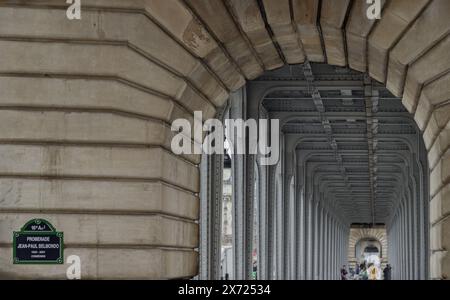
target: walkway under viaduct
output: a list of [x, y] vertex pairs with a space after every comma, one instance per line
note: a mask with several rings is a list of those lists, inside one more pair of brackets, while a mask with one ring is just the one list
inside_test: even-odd
[[215, 117], [269, 118], [281, 120], [281, 160], [276, 166], [260, 167], [256, 155], [233, 157], [234, 249], [234, 279], [251, 277], [254, 225], [258, 226], [258, 278], [285, 279], [337, 279], [339, 266], [349, 262], [350, 229], [352, 225], [387, 228], [387, 255], [396, 279], [446, 279], [450, 274], [450, 218], [450, 137], [450, 35], [450, 2], [446, 0], [385, 0], [379, 21], [366, 18], [366, 0], [82, 0], [81, 20], [66, 19], [67, 3], [61, 0], [0, 0], [0, 235], [0, 278], [65, 278], [67, 265], [12, 265], [12, 233], [32, 218], [47, 218], [65, 237], [65, 256], [75, 254], [81, 257], [83, 278], [101, 279], [136, 278], [219, 278], [221, 181], [222, 156], [176, 155], [171, 151], [171, 122], [179, 117], [194, 121], [194, 111], [202, 111], [204, 120]]

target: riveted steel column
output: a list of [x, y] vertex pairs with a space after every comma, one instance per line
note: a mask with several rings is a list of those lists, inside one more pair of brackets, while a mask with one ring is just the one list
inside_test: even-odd
[[327, 226], [326, 247], [326, 251], [325, 260], [326, 258], [325, 275], [327, 280], [330, 280], [331, 270], [331, 224], [331, 220], [329, 212], [327, 210]]
[[284, 268], [283, 261], [283, 233], [282, 235], [283, 227], [283, 201], [281, 175], [277, 173], [277, 200], [276, 198], [277, 204], [277, 230], [276, 234], [277, 238], [276, 239], [277, 251], [276, 259], [277, 275], [277, 279], [283, 279], [283, 272]]
[[321, 205], [319, 208], [319, 245], [318, 254], [319, 258], [318, 263], [318, 278], [319, 280], [323, 280], [323, 274], [324, 254], [324, 213], [323, 208]]
[[311, 280], [312, 278], [312, 265], [313, 257], [312, 259], [313, 245], [313, 241], [312, 236], [313, 232], [312, 226], [313, 228], [312, 217], [312, 210], [313, 212], [311, 195], [307, 195], [306, 202], [305, 200], [306, 208], [306, 241], [305, 239], [306, 247], [306, 278], [304, 279]]
[[267, 205], [267, 268], [268, 278], [272, 280], [275, 279], [275, 264], [274, 260], [275, 256], [275, 249], [274, 245], [275, 237], [275, 200], [276, 196], [275, 177], [275, 166], [268, 166], [268, 176], [267, 180], [268, 184]]
[[258, 258], [258, 279], [265, 280], [269, 280], [269, 262], [270, 262], [268, 253], [269, 251], [269, 233], [270, 227], [268, 224], [268, 217], [269, 213], [268, 208], [268, 180], [267, 176], [268, 168], [267, 166], [259, 166], [259, 184], [258, 182], [259, 198], [258, 216], [259, 224], [259, 235]]
[[[233, 147], [232, 162], [232, 175], [233, 189], [232, 198], [233, 204], [232, 208], [233, 212], [233, 237], [234, 273], [233, 278], [240, 280], [247, 278], [246, 273], [246, 259], [245, 240], [246, 236], [245, 227], [246, 206], [245, 199], [245, 181], [246, 171], [245, 156], [243, 155], [235, 154], [238, 152], [237, 143], [232, 143]], [[245, 118], [246, 104], [246, 94], [245, 87], [235, 92], [230, 95], [230, 119], [241, 119]], [[236, 141], [237, 137], [235, 132], [229, 134], [230, 137]]]
[[298, 184], [297, 189], [297, 219], [297, 243], [298, 247], [297, 258], [297, 275], [299, 279], [304, 280], [306, 275], [305, 273], [306, 259], [305, 254], [306, 256], [306, 237], [305, 232], [306, 228], [305, 223], [305, 198], [304, 191], [302, 183], [303, 169], [300, 164], [297, 169], [298, 171], [298, 176], [297, 180]]
[[312, 277], [314, 280], [318, 279], [318, 258], [319, 260], [318, 253], [318, 249], [319, 245], [318, 243], [319, 239], [318, 226], [318, 204], [315, 200], [313, 203], [313, 260]]

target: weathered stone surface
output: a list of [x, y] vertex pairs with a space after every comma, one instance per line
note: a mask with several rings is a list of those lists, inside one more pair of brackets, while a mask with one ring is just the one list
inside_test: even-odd
[[[199, 89], [203, 92], [213, 101], [217, 100], [217, 105], [221, 105], [226, 98], [226, 91], [222, 88], [211, 74], [204, 68], [202, 64], [191, 55], [143, 14], [134, 13], [89, 11], [83, 12], [83, 22], [74, 22], [68, 21], [60, 9], [32, 9], [24, 8], [19, 10], [13, 7], [7, 7], [0, 10], [0, 31], [2, 35], [12, 36], [41, 37], [50, 37], [65, 39], [89, 39], [127, 41], [147, 54], [160, 61], [183, 76], [187, 77], [193, 81]], [[191, 76], [202, 72], [203, 76]], [[26, 21], [31, 19], [35, 21], [31, 23]], [[122, 21], [117, 22], [118, 18]]]
[[346, 62], [343, 33], [341, 29], [322, 25], [322, 33], [325, 44], [326, 53], [327, 61], [330, 64], [340, 66], [346, 66]]
[[[3, 54], [0, 58], [0, 72], [13, 73], [62, 74], [79, 74], [83, 76], [113, 76], [135, 83], [177, 99], [181, 98], [184, 92], [192, 89], [182, 79], [137, 53], [122, 45], [110, 45], [55, 43], [0, 41], [0, 45]], [[92, 63], [91, 57], [99, 57]], [[21, 60], [21, 64], [13, 63], [17, 60]], [[201, 95], [196, 95], [201, 101]]]
[[424, 143], [427, 150], [429, 150], [434, 142], [434, 141], [438, 134], [440, 130], [435, 121], [434, 118], [430, 118], [430, 120], [426, 129], [423, 134]]
[[54, 211], [75, 212], [80, 211], [131, 214], [160, 213], [195, 220], [199, 217], [199, 200], [194, 194], [161, 181], [115, 180], [88, 180], [42, 179], [20, 178], [3, 178], [0, 182], [0, 191], [2, 198], [0, 204], [0, 211], [48, 211]]
[[266, 69], [269, 70], [281, 67], [283, 63], [265, 27], [265, 24], [258, 7], [256, 0], [229, 0], [234, 12], [241, 27], [252, 43], [261, 60], [262, 60]]
[[432, 82], [428, 83], [424, 87], [422, 91], [423, 94], [426, 95], [432, 105], [435, 106], [439, 105], [448, 100], [448, 96], [450, 91], [449, 82], [450, 84], [450, 74], [444, 74], [437, 79]]
[[200, 96], [199, 96], [197, 92], [189, 86], [185, 84], [185, 88], [177, 96], [178, 102], [185, 107], [198, 107], [198, 108], [202, 107], [204, 109], [196, 109], [192, 111], [203, 111], [203, 119], [213, 118], [217, 112], [216, 108], [212, 105], [206, 101]]
[[34, 218], [42, 218], [53, 224], [59, 231], [64, 231], [64, 244], [68, 246], [72, 245], [95, 246], [100, 244], [105, 246], [112, 245], [130, 246], [134, 245], [143, 246], [156, 246], [160, 247], [165, 246], [191, 248], [195, 248], [198, 243], [198, 225], [193, 222], [174, 218], [156, 215], [116, 215], [94, 214], [78, 215], [80, 214], [57, 214], [25, 213], [8, 213], [0, 212], [0, 244], [7, 244], [11, 242], [11, 235], [13, 231], [18, 231], [25, 223]]
[[160, 121], [145, 120], [107, 113], [83, 112], [39, 111], [41, 112], [13, 110], [0, 110], [0, 126], [4, 128], [11, 128], [12, 130], [4, 131], [0, 133], [0, 140], [34, 141], [86, 143], [133, 144], [162, 145], [170, 146], [170, 128], [164, 123]]
[[24, 107], [77, 108], [82, 109], [113, 110], [133, 114], [138, 114], [152, 118], [163, 120], [169, 122], [183, 115], [188, 116], [188, 113], [168, 97], [164, 97], [160, 95], [149, 93], [125, 84], [119, 81], [104, 79], [91, 79], [32, 77], [8, 77], [2, 76], [0, 79], [0, 88], [2, 92], [0, 96], [0, 105], [3, 107], [13, 106]]
[[446, 254], [442, 252], [442, 223], [438, 223], [436, 224], [430, 225], [430, 251], [432, 252], [430, 262], [430, 270], [431, 272], [430, 277], [434, 279], [442, 279], [442, 260]]
[[[44, 74], [48, 73], [67, 74], [77, 74], [113, 76], [119, 76], [127, 80], [132, 81], [170, 96], [174, 97], [185, 88], [185, 83], [179, 78], [140, 55], [130, 50], [123, 46], [107, 45], [99, 45], [89, 44], [85, 45], [62, 43], [21, 42], [13, 41], [0, 41], [0, 45], [3, 54], [0, 61], [0, 71], [7, 73], [20, 73], [22, 72]], [[98, 57], [94, 65], [92, 62], [91, 57]], [[20, 59], [21, 64], [14, 63]]]
[[450, 249], [450, 220], [448, 217], [442, 221], [440, 225], [442, 227], [441, 232], [442, 234], [440, 238], [442, 241], [442, 254], [441, 263], [442, 273], [441, 278], [446, 279], [446, 280], [450, 279], [450, 254], [448, 249]]
[[233, 91], [238, 89], [245, 84], [245, 79], [231, 63], [228, 58], [219, 47], [215, 49], [205, 57], [205, 60], [208, 64], [219, 76], [222, 79], [229, 89]]
[[415, 116], [415, 119], [420, 129], [424, 131], [424, 140], [426, 148], [430, 149], [435, 139], [448, 122], [448, 115], [449, 105], [440, 106], [447, 100], [450, 93], [450, 74], [447, 74], [427, 85], [423, 89], [417, 105]]
[[[429, 150], [432, 145], [439, 134], [444, 130], [448, 129], [448, 124], [450, 121], [450, 106], [448, 105], [436, 109], [431, 116], [426, 129], [424, 132], [424, 139], [425, 145]], [[416, 111], [419, 112], [419, 110]]]
[[[160, 148], [144, 148], [160, 144], [167, 148], [171, 133], [167, 124], [180, 116], [192, 121], [191, 110], [202, 110], [206, 119], [215, 115], [215, 108], [210, 102], [220, 106], [228, 95], [200, 60], [194, 58], [147, 18], [138, 13], [86, 10], [83, 19], [87, 22], [69, 22], [65, 17], [65, 10], [18, 7], [2, 8], [2, 36], [17, 36], [23, 41], [1, 40], [2, 57], [0, 69], [4, 74], [17, 73], [0, 77], [0, 85], [5, 91], [0, 98], [0, 106], [9, 108], [0, 112], [2, 125], [15, 129], [6, 131], [0, 138], [4, 142], [23, 142], [22, 150], [8, 152], [14, 145], [2, 145], [1, 156], [10, 158], [0, 169], [3, 177], [0, 183], [3, 197], [0, 205], [1, 221], [12, 220], [16, 222], [47, 212], [72, 238], [90, 244], [89, 249], [79, 249], [76, 254], [81, 256], [83, 267], [83, 278], [165, 278], [192, 277], [197, 271], [197, 254], [193, 251], [160, 249], [154, 244], [195, 248], [198, 244], [197, 226], [190, 221], [167, 218], [161, 215], [177, 216], [194, 220], [198, 218], [198, 197], [193, 193], [198, 191], [198, 168]], [[66, 265], [48, 268], [43, 272], [40, 266], [11, 266], [11, 250], [8, 226], [2, 226], [2, 233], [7, 232], [2, 241], [1, 278], [65, 278]], [[83, 5], [107, 6], [140, 4], [139, 8], [144, 7], [142, 1], [84, 1]], [[107, 229], [114, 220], [120, 220], [118, 231], [134, 228], [147, 228], [133, 235], [125, 232], [119, 233]], [[82, 43], [69, 43], [52, 39], [81, 39]], [[73, 146], [51, 146], [46, 143], [69, 143]], [[116, 45], [102, 42], [106, 39], [122, 41]], [[46, 38], [41, 41], [27, 42], [29, 38]], [[90, 230], [77, 230], [76, 222]], [[10, 26], [10, 21], [14, 24], [18, 18], [21, 26]], [[121, 245], [132, 245], [134, 249], [122, 249]], [[85, 40], [97, 40], [101, 43], [92, 43]], [[74, 146], [82, 143], [94, 146]], [[66, 257], [72, 250], [68, 247]], [[43, 76], [52, 73], [52, 78]], [[186, 78], [193, 86], [186, 84]]]
[[390, 53], [389, 58], [389, 66], [387, 78], [387, 87], [396, 94], [402, 94], [405, 76], [407, 66], [411, 63], [446, 34], [450, 28], [450, 19], [447, 14], [450, 10], [450, 2], [446, 0], [435, 0], [430, 3], [420, 15], [420, 16], [408, 30]]
[[0, 173], [4, 175], [47, 176], [58, 176], [82, 178], [121, 178], [160, 179], [198, 193], [199, 185], [199, 172], [198, 168], [161, 148], [101, 147], [89, 146], [64, 146], [50, 145], [46, 146], [34, 145], [0, 145]]
[[292, 8], [294, 16], [294, 22], [296, 23], [297, 27], [303, 46], [305, 53], [310, 61], [317, 62], [325, 62], [324, 54], [322, 48], [320, 34], [317, 25], [317, 20], [319, 5], [319, 0], [292, 0]]
[[326, 24], [337, 28], [342, 27], [347, 11], [350, 1], [348, 0], [322, 0], [321, 19], [320, 18], [321, 25]]
[[442, 268], [443, 264], [447, 264], [449, 263], [443, 260], [446, 254], [446, 251], [440, 250], [438, 251], [431, 252], [430, 257], [430, 278], [432, 279], [439, 280], [443, 279], [443, 277]]
[[240, 33], [240, 32], [226, 8], [224, 2], [220, 0], [202, 1], [189, 0], [187, 1], [204, 22], [206, 22], [214, 34], [224, 45], [229, 53], [245, 74], [247, 79], [253, 79], [260, 75], [264, 71], [247, 43]]
[[[131, 9], [139, 9], [143, 8], [148, 0], [135, 0], [129, 1], [125, 0], [83, 0], [83, 7], [96, 8], [108, 8]], [[57, 0], [39, 0], [38, 2], [34, 0], [9, 0], [7, 4], [19, 4], [23, 6], [32, 7], [50, 6], [55, 7], [60, 7], [65, 9], [69, 6], [67, 3]]]
[[430, 249], [433, 250], [438, 250], [442, 249], [441, 230], [441, 225], [439, 224], [435, 224], [431, 226], [430, 231]]
[[[176, 119], [181, 118], [186, 119], [196, 126], [203, 126], [200, 122], [194, 123], [192, 114], [170, 98], [162, 95], [149, 93], [119, 81], [107, 79], [90, 79], [31, 77], [0, 77], [0, 88], [3, 92], [0, 96], [0, 107], [14, 107], [52, 109], [61, 109], [71, 111], [100, 111], [104, 113], [129, 114], [140, 119], [147, 117], [171, 123]], [[199, 98], [194, 95], [187, 97], [183, 102], [203, 112], [203, 119], [215, 116], [215, 110], [209, 105], [203, 106], [204, 102], [195, 101]], [[192, 126], [192, 138], [194, 135], [194, 126]]]
[[438, 108], [437, 107], [433, 113], [432, 117], [436, 123], [438, 127], [442, 129], [446, 129], [450, 128], [449, 124], [450, 118], [450, 105], [445, 105]]
[[449, 182], [450, 176], [450, 152], [448, 149], [436, 165], [436, 163], [433, 164], [437, 155], [433, 155], [433, 151], [429, 153], [430, 167], [431, 171], [430, 178], [430, 193], [432, 196], [436, 195], [443, 186]]
[[[145, 7], [146, 11], [169, 31], [186, 47], [196, 55], [201, 58], [205, 58], [208, 64], [227, 86], [231, 90], [239, 88], [238, 81], [244, 80], [241, 74], [236, 69], [221, 50], [216, 42], [199, 20], [194, 17], [181, 1], [177, 0], [168, 2], [163, 0], [157, 0], [155, 1], [145, 1]], [[215, 60], [211, 58], [213, 52], [217, 56], [225, 58], [220, 66], [211, 62]], [[229, 76], [230, 72], [233, 76]]]
[[[450, 97], [448, 18], [449, 2], [445, 0], [388, 1], [377, 25], [365, 17], [366, 1], [333, 1], [304, 0], [262, 1], [269, 26], [274, 34], [273, 41], [267, 30], [256, 0], [190, 1], [190, 6], [180, 0], [83, 0], [83, 22], [69, 21], [64, 17], [67, 4], [59, 0], [12, 0], [0, 7], [0, 73], [0, 126], [13, 129], [0, 132], [0, 172], [3, 176], [0, 182], [0, 219], [20, 223], [24, 217], [40, 210], [63, 227], [75, 224], [92, 228], [99, 236], [68, 230], [72, 237], [85, 238], [92, 248], [68, 248], [66, 255], [74, 251], [81, 255], [86, 278], [166, 278], [189, 277], [197, 273], [197, 253], [192, 250], [198, 243], [197, 230], [190, 227], [198, 216], [198, 167], [156, 146], [161, 145], [167, 149], [171, 134], [166, 125], [180, 116], [192, 122], [192, 110], [202, 110], [204, 119], [214, 117], [218, 108], [227, 100], [228, 92], [244, 85], [246, 80], [257, 77], [264, 69], [276, 68], [283, 63], [274, 45], [276, 41], [288, 63], [301, 62], [301, 47], [310, 61], [325, 61], [324, 49], [330, 64], [346, 65], [361, 71], [368, 69], [374, 78], [383, 82], [399, 97], [404, 91], [404, 106], [412, 112], [419, 127], [423, 131], [431, 169], [431, 223], [431, 271], [431, 278], [448, 277], [450, 273], [449, 242], [448, 201], [450, 132], [448, 128], [450, 105], [443, 105]], [[0, 254], [0, 276], [34, 278], [43, 274], [40, 266], [11, 266], [11, 246], [2, 244]], [[138, 239], [124, 233], [117, 236], [104, 230], [112, 218], [109, 213], [127, 224], [122, 230], [142, 226]], [[48, 278], [64, 278], [66, 267], [56, 266], [45, 269]], [[319, 6], [323, 43], [317, 22]], [[120, 248], [120, 244], [132, 244], [134, 249]], [[157, 242], [177, 249], [158, 248]], [[225, 6], [231, 9], [239, 27], [235, 23]], [[169, 219], [164, 215], [176, 216], [184, 219]], [[187, 158], [196, 163], [199, 157]], [[347, 26], [342, 28], [347, 14]]]
[[[145, 29], [155, 26], [149, 19], [142, 14], [130, 13], [103, 11], [102, 8], [123, 8], [142, 11], [147, 13], [158, 23], [172, 34], [178, 42], [188, 49], [196, 56], [204, 58], [212, 51], [218, 48], [217, 44], [198, 20], [197, 21], [181, 2], [175, 1], [168, 3], [159, 0], [155, 1], [140, 0], [134, 1], [125, 1], [85, 0], [82, 6], [94, 8], [100, 11], [98, 19], [94, 16], [98, 13], [89, 12], [93, 17], [92, 30], [87, 26], [85, 32], [92, 36], [100, 35], [100, 39], [104, 39], [111, 35], [116, 36], [126, 34], [122, 38], [133, 42], [138, 41], [154, 48], [163, 47], [163, 51], [152, 52], [159, 56], [166, 56], [169, 66], [175, 68], [178, 62], [185, 62], [184, 69], [189, 66], [188, 61], [192, 61], [192, 57], [183, 61], [188, 52], [182, 53], [181, 48], [164, 33], [159, 28], [146, 33]], [[200, 88], [205, 88], [216, 94], [211, 100], [222, 104], [226, 97], [221, 87], [217, 85], [213, 77], [210, 77], [211, 84], [202, 83]], [[76, 28], [85, 23], [83, 13], [83, 22], [69, 22], [65, 16], [65, 12], [60, 11], [58, 17], [65, 25], [64, 29], [69, 28], [68, 35], [65, 35], [65, 31], [59, 31], [59, 35], [66, 37], [72, 33], [77, 34]], [[57, 0], [41, 1], [37, 4], [30, 0], [27, 5], [32, 6], [47, 5], [67, 7], [67, 5]], [[214, 66], [210, 66], [229, 88], [234, 87], [222, 70], [214, 69]], [[228, 72], [232, 72], [238, 77], [240, 76], [229, 61], [226, 68], [231, 68]], [[108, 18], [109, 15], [120, 16], [124, 22], [116, 22], [117, 18]], [[132, 25], [139, 21], [135, 28], [140, 28], [128, 33]], [[167, 19], [168, 16], [177, 22], [173, 22]], [[106, 30], [112, 28], [116, 29], [116, 32]], [[160, 37], [150, 38], [159, 33]], [[95, 28], [98, 26], [107, 26], [104, 28]], [[166, 41], [172, 45], [166, 46]], [[52, 24], [46, 20], [45, 24]], [[156, 39], [159, 43], [153, 43]], [[104, 19], [105, 23], [99, 22]], [[165, 58], [160, 60], [166, 62]], [[54, 26], [55, 29], [61, 26]], [[147, 36], [143, 39], [139, 38]]]
[[438, 194], [431, 200], [430, 205], [430, 223], [434, 223], [438, 222], [444, 217], [449, 215], [450, 213], [450, 184], [447, 184], [446, 186], [442, 188]]
[[[0, 132], [0, 141], [61, 143], [82, 144], [99, 144], [120, 145], [127, 146], [131, 145], [147, 147], [161, 145], [167, 149], [171, 149], [171, 142], [176, 133], [171, 130], [170, 125], [161, 121], [153, 120], [144, 120], [110, 113], [76, 112], [68, 112], [42, 111], [38, 112], [10, 110], [2, 110], [0, 113], [0, 127], [13, 129]], [[196, 164], [200, 164], [200, 157], [191, 155], [182, 155], [187, 159]]]
[[449, 70], [448, 65], [450, 62], [450, 55], [448, 48], [450, 45], [450, 37], [448, 37], [434, 47], [413, 64], [409, 69], [407, 74], [402, 101], [406, 107], [410, 108], [414, 113], [423, 85], [433, 81], [443, 75]]
[[[367, 69], [367, 38], [377, 19], [371, 20], [367, 18], [367, 11], [370, 5], [365, 1], [354, 1], [352, 5], [345, 30], [346, 30], [346, 35], [348, 58], [348, 63], [351, 68], [365, 73]], [[385, 0], [381, 1], [381, 7], [383, 8], [386, 2]]]
[[439, 159], [444, 153], [448, 148], [450, 145], [450, 128], [442, 130], [437, 137], [433, 145], [430, 149], [428, 153], [429, 162], [429, 166], [430, 168], [434, 168]]
[[[381, 82], [385, 82], [386, 78], [387, 68], [386, 70], [388, 52], [395, 43], [402, 35], [409, 25], [429, 1], [430, 0], [419, 0], [415, 1], [403, 0], [398, 0], [394, 1], [389, 1], [383, 11], [382, 17], [376, 25], [369, 37], [368, 55], [369, 59], [369, 74], [375, 79]], [[401, 95], [392, 91], [395, 95], [400, 97]]]
[[264, 0], [263, 2], [268, 22], [271, 27], [277, 41], [286, 59], [286, 63], [292, 64], [303, 63], [305, 60], [305, 56], [299, 42], [299, 37], [293, 25], [291, 18], [290, 4], [288, 0]]
[[342, 28], [350, 1], [348, 0], [323, 0], [322, 5], [320, 23], [321, 23], [323, 39], [324, 40], [327, 59], [327, 62], [332, 65], [345, 66], [347, 61], [345, 50]]
[[186, 7], [179, 0], [172, 1], [157, 0], [153, 1], [145, 1], [147, 11], [159, 22], [181, 41], [181, 42], [198, 56], [203, 58], [209, 54], [213, 50], [218, 47], [217, 43], [213, 39], [199, 21], [195, 19]]
[[[196, 274], [198, 267], [198, 253], [194, 251], [172, 250], [154, 248], [144, 249], [125, 248], [123, 249], [101, 248], [96, 249], [90, 248], [70, 247], [65, 250], [65, 256], [78, 255], [81, 260], [81, 272], [82, 279], [162, 279], [185, 278], [192, 277]], [[5, 279], [33, 279], [42, 278], [42, 266], [36, 265], [15, 265], [12, 269], [12, 248], [0, 248], [0, 278]], [[51, 279], [65, 279], [68, 264], [63, 265], [53, 265], [45, 266], [45, 277]]]
[[[206, 70], [204, 65], [200, 63], [197, 63], [196, 66], [186, 77], [189, 81], [193, 83], [195, 87], [204, 94], [207, 98], [214, 106], [219, 107], [223, 106], [227, 100], [229, 95], [227, 91], [223, 87], [219, 85], [215, 78]], [[207, 103], [211, 106], [213, 105]]]
[[[415, 120], [419, 128], [423, 131], [425, 127], [430, 120], [430, 116], [433, 110], [433, 107], [425, 94], [424, 95], [423, 92], [418, 101], [418, 105], [415, 112], [414, 117]], [[412, 109], [412, 107], [409, 108]]]

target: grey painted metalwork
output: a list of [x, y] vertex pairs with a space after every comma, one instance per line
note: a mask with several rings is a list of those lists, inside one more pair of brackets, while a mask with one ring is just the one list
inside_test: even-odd
[[[245, 202], [246, 191], [245, 186], [245, 158], [243, 155], [231, 154], [232, 160], [233, 198], [233, 230], [234, 272], [234, 279], [244, 279], [247, 277], [246, 258], [246, 243], [247, 233], [244, 231], [246, 223]], [[243, 118], [245, 117], [245, 111], [246, 99], [245, 90], [241, 90], [234, 93], [231, 96], [229, 117], [234, 119]], [[237, 145], [232, 143], [233, 153], [237, 153]]]
[[[258, 248], [258, 277], [262, 279], [339, 279], [339, 268], [348, 263], [347, 251], [352, 223], [369, 227], [378, 224], [385, 225], [388, 237], [388, 257], [393, 269], [393, 279], [426, 279], [428, 275], [428, 171], [427, 158], [420, 132], [413, 118], [405, 109], [400, 100], [391, 95], [384, 86], [369, 79], [366, 75], [347, 69], [321, 64], [307, 64], [290, 66], [269, 72], [256, 80], [250, 81], [244, 89], [232, 95], [230, 113], [231, 118], [271, 118], [280, 120], [281, 159], [276, 166], [260, 166], [256, 155], [233, 155], [234, 253], [235, 279], [250, 278], [252, 268], [253, 232], [254, 221], [253, 204], [258, 204], [257, 222], [259, 231]], [[201, 237], [213, 238], [201, 227]], [[215, 242], [205, 244], [202, 239], [202, 246], [215, 247]], [[205, 256], [201, 254], [201, 267], [203, 271]], [[258, 189], [256, 195], [254, 185], [257, 177]], [[255, 162], [257, 166], [258, 177], [255, 174]], [[214, 217], [218, 213], [209, 211]]]

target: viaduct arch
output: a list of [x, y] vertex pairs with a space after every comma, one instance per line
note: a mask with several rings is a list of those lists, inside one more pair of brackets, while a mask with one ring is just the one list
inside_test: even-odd
[[23, 278], [60, 278], [65, 276], [65, 266], [40, 266], [12, 266], [11, 232], [19, 228], [31, 217], [39, 216], [50, 220], [66, 237], [66, 254], [80, 254], [85, 278], [188, 278], [198, 274], [200, 170], [201, 157], [192, 155], [177, 156], [170, 152], [171, 122], [180, 117], [192, 120], [194, 111], [201, 110], [205, 119], [214, 117], [232, 93], [263, 73], [290, 64], [316, 62], [345, 67], [367, 73], [375, 80], [384, 84], [396, 97], [400, 97], [422, 132], [427, 151], [430, 177], [429, 248], [430, 278], [447, 278], [450, 273], [450, 258], [447, 252], [450, 242], [449, 195], [450, 169], [449, 137], [450, 53], [450, 2], [446, 0], [385, 0], [381, 20], [367, 20], [365, 1], [336, 0], [213, 0], [207, 1], [185, 0], [82, 0], [82, 20], [67, 20], [65, 1], [53, 0], [32, 1], [7, 0], [0, 3], [0, 156], [0, 276]]

